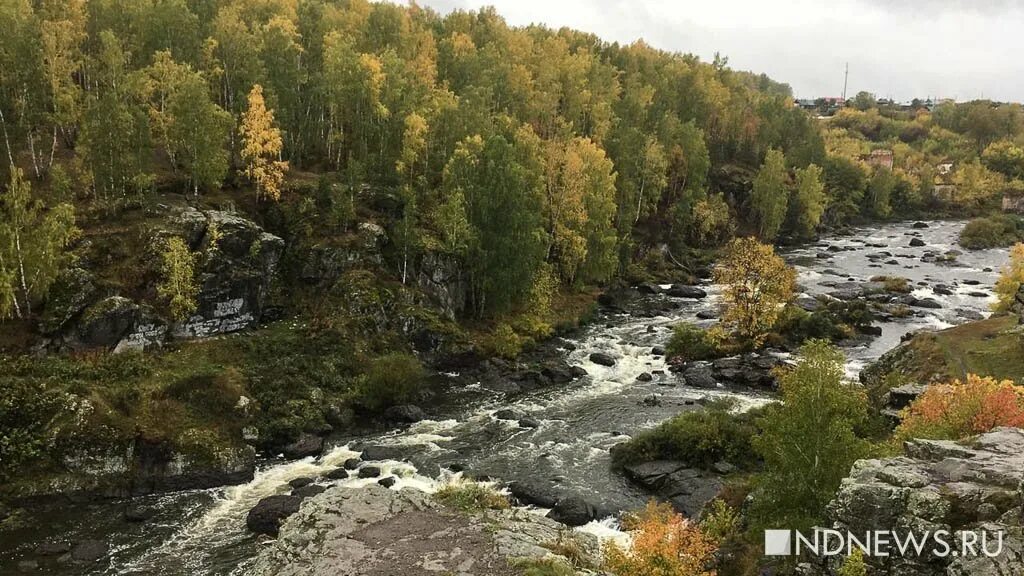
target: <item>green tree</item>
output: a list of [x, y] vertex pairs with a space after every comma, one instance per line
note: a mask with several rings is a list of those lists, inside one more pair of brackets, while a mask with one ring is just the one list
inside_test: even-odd
[[524, 161], [515, 148], [504, 136], [496, 135], [484, 140], [479, 137], [467, 138], [457, 149], [445, 169], [445, 185], [450, 194], [461, 193], [465, 201], [467, 218], [471, 231], [467, 257], [473, 305], [478, 315], [506, 312], [523, 303], [532, 289], [536, 272], [543, 261], [546, 242], [541, 216], [541, 176], [539, 168]]
[[1001, 140], [986, 147], [981, 157], [982, 162], [989, 169], [1002, 174], [1008, 178], [1024, 179], [1024, 149], [1009, 140]]
[[161, 259], [160, 268], [160, 280], [156, 287], [159, 295], [167, 304], [172, 316], [178, 320], [185, 320], [196, 311], [199, 287], [195, 274], [195, 255], [191, 253], [186, 243], [180, 237], [172, 237], [167, 242], [160, 255]]
[[215, 104], [209, 96], [205, 81], [198, 74], [193, 74], [181, 83], [174, 92], [169, 107], [172, 120], [167, 138], [175, 151], [175, 157], [188, 174], [194, 192], [197, 196], [200, 189], [214, 189], [219, 187], [227, 174], [229, 155], [226, 145], [233, 127], [233, 120], [230, 114]]
[[825, 211], [827, 199], [821, 178], [822, 170], [817, 166], [813, 164], [804, 169], [796, 170], [796, 187], [793, 199], [795, 214], [795, 231], [797, 235], [803, 238], [813, 237]]
[[892, 215], [891, 201], [898, 179], [891, 171], [884, 169], [876, 169], [868, 185], [866, 198], [865, 211], [868, 215], [880, 218], [887, 218]]
[[33, 198], [30, 182], [25, 180], [20, 169], [13, 168], [6, 192], [0, 198], [0, 318], [21, 317], [32, 315], [32, 303], [45, 298], [58, 273], [70, 256], [64, 250], [79, 233], [75, 225], [74, 208], [69, 204], [60, 204], [48, 210], [39, 199]]
[[764, 474], [760, 485], [765, 493], [761, 513], [774, 525], [806, 529], [819, 520], [854, 461], [867, 454], [868, 443], [856, 435], [855, 430], [867, 418], [867, 402], [862, 388], [844, 380], [844, 358], [841, 352], [826, 341], [811, 340], [802, 347], [795, 367], [780, 374], [782, 402], [769, 411], [761, 422], [762, 431], [754, 440], [754, 446], [765, 462]]
[[784, 155], [780, 150], [772, 149], [767, 152], [765, 159], [754, 180], [751, 196], [751, 209], [756, 220], [760, 237], [769, 242], [776, 238], [785, 218], [788, 201], [788, 191], [786, 187], [787, 174]]

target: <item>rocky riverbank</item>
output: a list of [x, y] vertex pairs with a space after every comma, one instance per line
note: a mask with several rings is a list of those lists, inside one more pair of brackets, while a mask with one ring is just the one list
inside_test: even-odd
[[281, 526], [279, 537], [262, 551], [252, 564], [244, 568], [244, 573], [256, 576], [405, 575], [457, 574], [465, 576], [510, 576], [521, 574], [523, 565], [545, 560], [579, 568], [581, 574], [590, 574], [585, 566], [597, 566], [599, 559], [598, 541], [593, 535], [570, 531], [557, 522], [520, 509], [494, 510], [477, 513], [459, 513], [434, 502], [429, 495], [412, 489], [392, 490], [373, 485], [356, 489], [334, 488], [304, 501], [300, 510]]
[[[989, 551], [995, 551], [994, 535], [1002, 532], [1002, 553], [990, 558], [983, 554], [938, 557], [931, 554], [931, 546], [920, 555], [866, 556], [867, 563], [880, 574], [898, 574], [910, 576], [1019, 576], [1024, 570], [1024, 429], [1002, 428], [962, 442], [919, 440], [906, 442], [904, 456], [857, 461], [827, 511], [835, 529], [860, 534], [875, 530], [912, 531], [918, 532], [944, 530], [953, 536], [965, 531], [984, 532], [994, 536]], [[836, 573], [833, 566], [823, 569], [824, 573]]]

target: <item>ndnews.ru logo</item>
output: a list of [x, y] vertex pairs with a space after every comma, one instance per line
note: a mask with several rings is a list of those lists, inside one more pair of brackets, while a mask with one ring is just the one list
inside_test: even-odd
[[960, 531], [953, 533], [945, 530], [925, 531], [917, 533], [879, 530], [858, 534], [829, 529], [816, 529], [810, 539], [797, 530], [775, 529], [765, 531], [765, 554], [769, 556], [781, 556], [811, 554], [818, 556], [830, 556], [849, 555], [858, 548], [867, 556], [884, 557], [895, 555], [904, 557], [929, 555], [937, 557], [976, 556], [998, 557], [1003, 551], [1003, 533], [999, 531]]

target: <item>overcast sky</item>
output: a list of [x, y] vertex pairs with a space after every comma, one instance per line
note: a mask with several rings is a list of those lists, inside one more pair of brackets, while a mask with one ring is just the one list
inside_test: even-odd
[[792, 86], [797, 97], [838, 96], [842, 93], [844, 64], [850, 62], [848, 97], [862, 90], [903, 101], [915, 97], [948, 97], [963, 100], [978, 98], [1024, 101], [1024, 0], [418, 0], [443, 14], [454, 9], [473, 9], [492, 4], [513, 26], [540, 22], [554, 28], [567, 26], [595, 33], [607, 40], [628, 43], [639, 38], [658, 48], [696, 54], [709, 61], [716, 51], [728, 57], [732, 68], [763, 72]]

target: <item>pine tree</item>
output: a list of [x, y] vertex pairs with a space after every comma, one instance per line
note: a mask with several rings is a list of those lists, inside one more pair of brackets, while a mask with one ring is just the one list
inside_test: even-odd
[[279, 160], [283, 146], [280, 130], [275, 126], [273, 111], [266, 108], [261, 85], [255, 84], [248, 97], [248, 107], [242, 118], [240, 129], [242, 144], [241, 154], [245, 167], [245, 175], [256, 185], [257, 197], [279, 200], [285, 173], [288, 169], [288, 162]]

